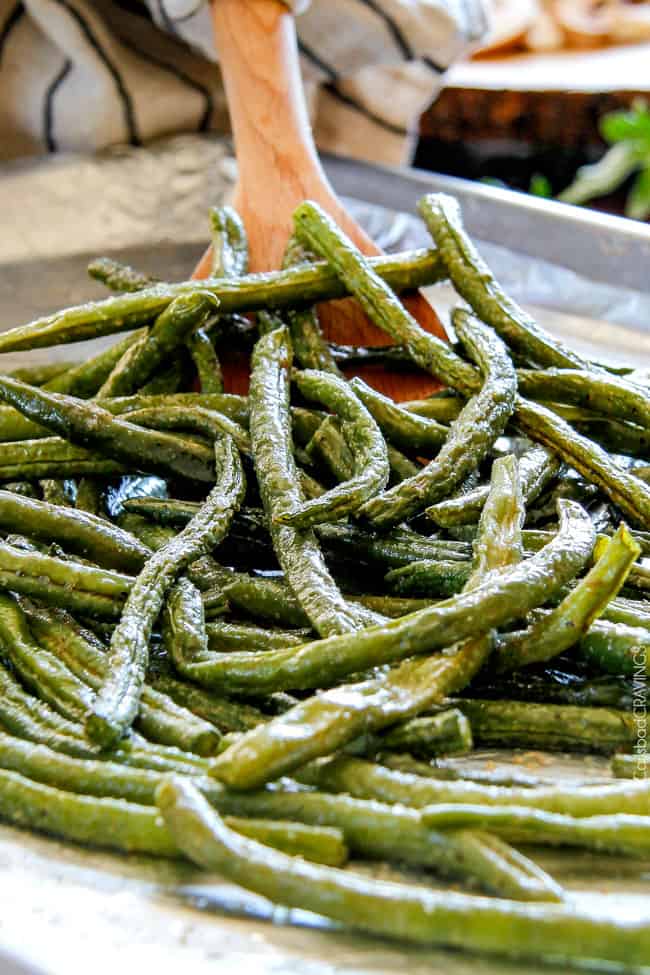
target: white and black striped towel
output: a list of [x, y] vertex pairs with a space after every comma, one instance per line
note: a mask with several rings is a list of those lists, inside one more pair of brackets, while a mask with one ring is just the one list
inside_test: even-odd
[[[0, 160], [61, 149], [90, 150], [124, 142], [136, 145], [168, 132], [227, 129], [226, 109], [209, 19], [208, 0], [59, 0], [0, 0]], [[302, 64], [317, 141], [321, 148], [361, 158], [397, 163], [404, 161], [409, 148], [409, 130], [418, 112], [439, 90], [444, 70], [487, 31], [486, 0], [315, 0], [310, 4], [294, 0]]]

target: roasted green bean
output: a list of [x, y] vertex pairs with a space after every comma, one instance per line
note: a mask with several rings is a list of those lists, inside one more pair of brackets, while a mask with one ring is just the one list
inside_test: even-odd
[[253, 353], [250, 393], [250, 431], [258, 483], [270, 527], [273, 544], [279, 562], [295, 595], [314, 628], [323, 636], [357, 630], [358, 624], [353, 611], [347, 606], [327, 568], [315, 537], [310, 530], [302, 531], [281, 523], [283, 517], [299, 508], [304, 502], [291, 449], [291, 436], [289, 420], [289, 383], [292, 353], [287, 328], [278, 328], [260, 338]]
[[[220, 301], [220, 313], [302, 305], [345, 296], [347, 288], [323, 262], [280, 271], [249, 275], [244, 278], [191, 281], [173, 285], [156, 285], [137, 293], [120, 295], [97, 302], [80, 305], [4, 332], [0, 341], [0, 352], [16, 351], [73, 342], [134, 329], [147, 323], [166, 308], [176, 296], [207, 290]], [[434, 283], [444, 277], [441, 261], [436, 251], [423, 249], [399, 255], [371, 259], [371, 263], [395, 291], [408, 290]]]
[[389, 477], [389, 465], [385, 442], [377, 424], [359, 399], [344, 380], [330, 374], [313, 370], [304, 370], [294, 374], [293, 379], [302, 395], [308, 399], [316, 401], [336, 412], [342, 423], [343, 434], [351, 450], [353, 461], [352, 477], [319, 497], [302, 503], [294, 510], [280, 513], [278, 520], [295, 528], [304, 530], [323, 522], [337, 521], [356, 510], [360, 505], [385, 487]]
[[285, 905], [306, 908], [362, 930], [429, 945], [440, 944], [534, 959], [542, 955], [569, 963], [583, 964], [588, 960], [608, 961], [632, 968], [646, 965], [650, 956], [650, 929], [642, 922], [622, 924], [578, 910], [575, 905], [521, 905], [448, 892], [439, 893], [407, 885], [369, 879], [328, 868], [318, 868], [271, 851], [230, 831], [190, 784], [177, 780], [162, 785], [158, 793], [158, 802], [164, 818], [178, 844], [198, 865], [218, 871], [234, 881]]
[[404, 481], [366, 503], [360, 513], [377, 527], [385, 528], [394, 525], [431, 503], [443, 498], [475, 470], [497, 438], [502, 433], [514, 407], [516, 390], [516, 380], [514, 370], [503, 345], [492, 331], [468, 318], [459, 323], [459, 335], [479, 365], [485, 378], [481, 391], [471, 399], [450, 427], [448, 437], [436, 458], [413, 477]]
[[107, 675], [85, 723], [90, 739], [105, 747], [115, 744], [128, 728], [136, 715], [147, 662], [149, 637], [167, 591], [176, 577], [191, 562], [210, 551], [227, 534], [234, 512], [244, 498], [245, 484], [239, 455], [231, 439], [227, 437], [215, 444], [218, 475], [217, 484], [199, 512], [179, 536], [154, 554], [145, 566], [130, 592], [119, 624], [112, 636]]

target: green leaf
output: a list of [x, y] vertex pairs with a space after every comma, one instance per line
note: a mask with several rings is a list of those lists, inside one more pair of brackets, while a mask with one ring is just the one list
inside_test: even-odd
[[529, 188], [529, 193], [535, 196], [547, 199], [551, 199], [553, 195], [551, 183], [548, 178], [543, 174], [539, 173], [534, 173], [531, 177]]
[[640, 142], [650, 151], [650, 108], [644, 100], [636, 100], [630, 109], [612, 112], [604, 115], [600, 121], [600, 131], [606, 141], [610, 143], [616, 143], [631, 140]]
[[627, 197], [625, 211], [626, 215], [634, 219], [644, 220], [650, 216], [650, 164], [640, 171]]
[[622, 142], [614, 144], [597, 163], [581, 167], [577, 172], [574, 181], [558, 195], [558, 199], [566, 203], [581, 204], [589, 200], [609, 193], [615, 190], [638, 168], [640, 163], [638, 151], [635, 144]]

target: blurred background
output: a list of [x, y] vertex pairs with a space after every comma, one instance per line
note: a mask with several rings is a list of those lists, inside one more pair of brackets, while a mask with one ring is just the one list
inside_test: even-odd
[[650, 216], [650, 3], [618, 0], [495, 0], [492, 35], [472, 57], [450, 70], [442, 93], [421, 117], [415, 165], [477, 180], [484, 180], [543, 196], [553, 196], [645, 220]]

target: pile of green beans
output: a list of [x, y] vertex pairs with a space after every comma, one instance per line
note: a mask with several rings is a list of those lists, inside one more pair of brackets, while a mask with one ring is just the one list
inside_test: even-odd
[[[575, 906], [570, 895], [522, 847], [575, 847], [601, 856], [650, 857], [650, 768], [639, 716], [647, 703], [650, 672], [650, 391], [625, 373], [615, 375], [558, 342], [506, 295], [468, 237], [455, 199], [431, 194], [419, 206], [434, 243], [431, 249], [368, 260], [316, 204], [298, 206], [282, 271], [249, 275], [247, 239], [240, 217], [227, 206], [210, 211], [213, 257], [210, 278], [172, 284], [104, 257], [88, 270], [116, 294], [1, 333], [0, 354], [128, 332], [88, 361], [22, 367], [0, 378], [0, 821], [80, 844], [192, 861], [285, 906], [311, 910], [360, 931], [430, 945], [634, 971], [650, 966], [650, 917], [630, 923]], [[496, 769], [477, 767], [481, 748], [518, 751], [592, 754], [612, 769], [550, 784], [503, 760]], [[453, 310], [456, 346], [424, 331], [400, 301], [398, 293], [448, 279], [468, 306]], [[375, 348], [333, 345], [320, 328], [316, 303], [350, 295], [392, 344]], [[428, 373], [447, 387], [426, 399], [399, 403], [371, 385], [381, 369]], [[420, 884], [379, 881], [354, 870], [355, 857], [419, 869]], [[248, 396], [227, 392], [232, 353], [251, 358]], [[435, 877], [451, 879], [472, 892], [433, 891]]]

